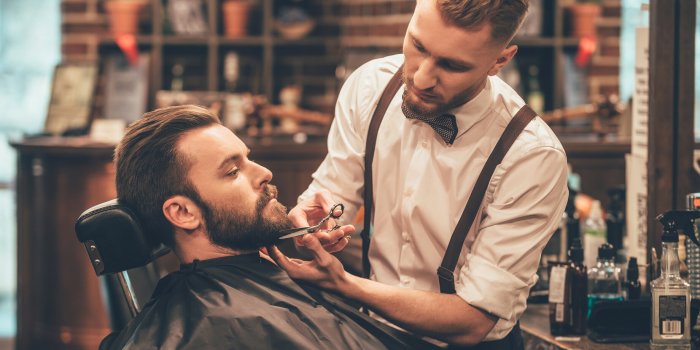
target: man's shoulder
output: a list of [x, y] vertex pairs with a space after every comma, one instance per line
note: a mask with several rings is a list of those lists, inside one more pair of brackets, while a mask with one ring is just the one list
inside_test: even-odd
[[372, 59], [359, 66], [352, 74], [359, 74], [363, 75], [367, 74], [376, 75], [380, 77], [388, 76], [387, 80], [395, 73], [404, 62], [404, 57], [402, 53], [393, 55]]
[[[564, 152], [563, 148], [558, 138], [545, 121], [538, 115], [528, 124], [512, 146], [511, 149], [518, 149], [524, 152], [537, 148], [545, 147], [560, 152]], [[492, 88], [493, 107], [499, 117], [498, 123], [504, 128], [517, 114], [526, 104], [520, 95], [511, 87], [497, 76], [492, 76], [488, 78]]]
[[382, 91], [391, 78], [401, 66], [403, 64], [404, 58], [402, 54], [394, 55], [373, 59], [363, 64], [351, 73], [348, 80], [362, 89], [361, 91], [368, 92], [375, 94], [379, 91]]

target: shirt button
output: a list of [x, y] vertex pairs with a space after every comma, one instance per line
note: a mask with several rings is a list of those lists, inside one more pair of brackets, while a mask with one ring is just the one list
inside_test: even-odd
[[412, 190], [414, 189], [409, 187], [409, 188], [406, 189], [404, 193], [406, 197], [408, 197], [412, 195], [414, 190]]
[[404, 241], [409, 242], [410, 242], [410, 237], [407, 232], [402, 232], [402, 237]]
[[422, 147], [427, 148], [429, 144], [427, 139], [424, 139], [421, 143]]
[[401, 285], [404, 286], [408, 286], [410, 283], [410, 279], [407, 277], [401, 277], [400, 280]]

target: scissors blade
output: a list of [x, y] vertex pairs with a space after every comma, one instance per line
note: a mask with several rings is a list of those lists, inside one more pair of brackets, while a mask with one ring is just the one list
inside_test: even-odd
[[282, 236], [277, 239], [286, 239], [295, 237], [303, 235], [309, 233], [308, 230], [308, 228], [300, 228], [302, 229], [294, 230], [296, 231]]

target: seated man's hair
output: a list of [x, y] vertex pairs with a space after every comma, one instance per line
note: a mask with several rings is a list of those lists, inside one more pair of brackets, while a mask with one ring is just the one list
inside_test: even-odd
[[185, 105], [158, 109], [144, 114], [142, 118], [130, 125], [125, 135], [115, 149], [114, 159], [116, 168], [116, 186], [118, 199], [134, 210], [145, 228], [147, 237], [154, 243], [162, 243], [172, 247], [174, 231], [173, 227], [163, 214], [161, 205], [172, 195], [183, 195], [196, 200], [200, 200], [199, 196], [187, 178], [190, 161], [177, 152], [177, 143], [181, 136], [191, 130], [215, 124], [220, 124], [220, 120], [204, 107]]

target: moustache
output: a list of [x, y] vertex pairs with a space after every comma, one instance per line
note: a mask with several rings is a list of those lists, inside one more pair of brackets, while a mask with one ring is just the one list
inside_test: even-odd
[[271, 199], [277, 198], [278, 192], [278, 191], [277, 187], [273, 185], [267, 184], [264, 188], [261, 194], [261, 196], [259, 202], [260, 203], [264, 205], [268, 203]]

